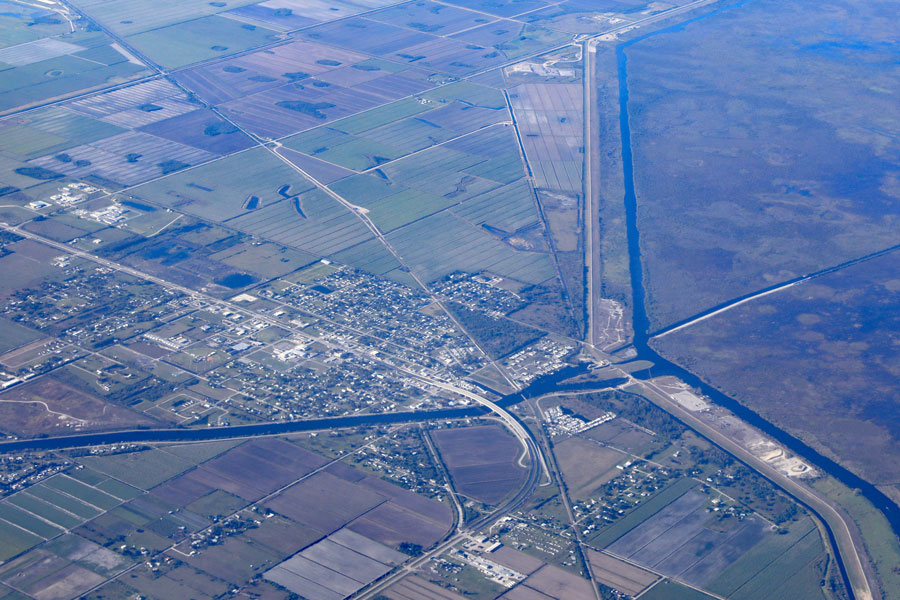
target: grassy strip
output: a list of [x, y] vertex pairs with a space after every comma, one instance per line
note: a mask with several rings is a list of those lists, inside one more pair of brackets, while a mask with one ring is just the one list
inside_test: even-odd
[[900, 599], [900, 571], [895, 569], [900, 563], [900, 550], [897, 539], [884, 515], [862, 496], [856, 494], [850, 489], [831, 477], [825, 477], [816, 481], [813, 485], [816, 489], [835, 501], [849, 513], [861, 532], [867, 552], [875, 567], [886, 600]]
[[789, 527], [787, 534], [770, 536], [756, 545], [735, 562], [727, 567], [723, 572], [705, 587], [716, 594], [728, 597], [779, 558], [815, 527], [814, 523], [808, 518], [804, 518]]

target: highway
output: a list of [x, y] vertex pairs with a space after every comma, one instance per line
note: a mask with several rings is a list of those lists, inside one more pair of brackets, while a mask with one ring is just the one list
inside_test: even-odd
[[836, 546], [835, 551], [839, 552], [852, 588], [855, 600], [874, 600], [866, 573], [849, 527], [841, 513], [830, 503], [804, 484], [789, 477], [752, 453], [741, 445], [684, 408], [667, 393], [651, 381], [635, 379], [626, 374], [632, 382], [623, 387], [636, 386], [642, 390], [640, 395], [667, 412], [723, 449], [804, 504], [826, 522], [833, 535]]
[[[373, 598], [405, 577], [415, 572], [433, 558], [439, 556], [463, 540], [472, 536], [502, 517], [522, 506], [532, 494], [539, 482], [541, 472], [537, 465], [536, 461], [531, 461], [528, 466], [528, 472], [525, 480], [517, 492], [490, 513], [472, 522], [429, 551], [402, 566], [371, 585], [355, 597], [359, 600], [367, 600]], [[540, 451], [533, 439], [529, 436], [528, 443], [531, 447], [529, 451], [532, 456], [539, 455]]]
[[[126, 273], [132, 276], [149, 281], [166, 288], [189, 296], [201, 298], [213, 305], [226, 306], [234, 312], [269, 323], [274, 326], [291, 329], [290, 326], [279, 320], [247, 309], [237, 303], [219, 299], [110, 260], [104, 259], [87, 252], [5, 223], [0, 223], [0, 228], [15, 234], [41, 243], [75, 256], [89, 260], [111, 269]], [[497, 415], [523, 446], [523, 453], [531, 453], [537, 448], [529, 431], [510, 413], [487, 398], [474, 392], [425, 375], [420, 372], [394, 364], [382, 363], [393, 369], [423, 381], [435, 387], [460, 395], [485, 407]], [[532, 455], [540, 466], [543, 474], [549, 481], [549, 474], [544, 457], [539, 452]], [[305, 335], [297, 328], [292, 332]], [[349, 352], [359, 352], [357, 350], [346, 348]]]
[[[460, 540], [520, 506], [530, 497], [535, 487], [544, 480], [543, 486], [552, 481], [546, 460], [540, 447], [530, 432], [510, 413], [487, 398], [474, 392], [396, 365], [388, 365], [393, 368], [436, 387], [464, 397], [492, 411], [519, 441], [524, 450], [518, 462], [529, 470], [523, 486], [510, 498], [491, 513], [474, 522], [429, 553], [404, 567], [397, 574], [407, 574], [416, 565], [445, 550]], [[0, 228], [109, 268], [155, 283], [168, 289], [204, 299], [211, 304], [226, 305], [230, 310], [286, 328], [284, 323], [249, 310], [232, 302], [221, 300], [110, 260], [100, 258], [90, 253], [1, 222]], [[8, 448], [16, 442], [7, 442]], [[428, 411], [423, 411], [421, 415], [427, 415]], [[418, 413], [410, 412], [411, 417]], [[143, 431], [145, 435], [152, 431]], [[5, 444], [0, 442], [0, 449]]]

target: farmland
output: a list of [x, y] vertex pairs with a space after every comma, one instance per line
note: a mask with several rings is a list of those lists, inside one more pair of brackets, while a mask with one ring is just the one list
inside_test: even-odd
[[496, 427], [487, 426], [434, 431], [431, 435], [444, 461], [459, 492], [486, 504], [496, 504], [517, 487], [524, 474], [522, 468], [515, 464], [521, 451], [519, 444], [505, 432]]
[[[854, 496], [763, 426], [759, 432], [708, 399], [648, 344], [753, 401], [763, 388], [752, 360], [785, 381], [789, 395], [764, 387], [777, 419], [801, 419], [815, 444], [827, 421], [867, 424], [827, 452], [890, 453], [890, 344], [890, 319], [873, 310], [892, 307], [895, 285], [878, 274], [894, 267], [890, 252], [833, 271], [654, 340], [653, 330], [738, 295], [879, 247], [892, 232], [892, 84], [885, 65], [888, 23], [867, 6], [867, 32], [847, 26], [856, 0], [831, 0], [821, 15], [795, 3], [614, 0], [41, 0], [33, 5], [0, 0], [0, 429], [9, 453], [0, 453], [0, 598], [46, 600], [148, 598], [585, 600], [624, 597], [847, 600], [846, 585], [890, 598], [895, 541], [863, 494]], [[797, 383], [836, 356], [846, 363], [818, 412]], [[881, 120], [825, 105], [850, 102], [852, 85], [865, 75], [873, 82], [861, 97], [883, 111]], [[819, 47], [829, 20], [855, 44]], [[865, 390], [848, 417], [836, 418], [850, 389]], [[875, 358], [869, 386], [854, 376], [863, 357]], [[795, 83], [810, 71], [809, 84], [823, 92], [820, 106]], [[878, 465], [881, 488], [896, 496], [888, 465]], [[852, 510], [853, 522], [829, 506], [826, 495]], [[857, 74], [839, 63], [863, 55]]]

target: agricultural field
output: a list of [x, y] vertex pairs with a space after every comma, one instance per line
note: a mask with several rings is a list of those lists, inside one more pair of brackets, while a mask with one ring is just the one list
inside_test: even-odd
[[[147, 598], [167, 598], [169, 592], [211, 595], [260, 575], [264, 578], [256, 583], [273, 593], [323, 587], [347, 594], [409, 559], [406, 548], [431, 546], [449, 528], [449, 509], [438, 503], [339, 463], [327, 465], [327, 460], [289, 441], [271, 438], [242, 443], [237, 441], [165, 445], [154, 448], [122, 447], [113, 452], [74, 457], [68, 469], [0, 500], [1, 582], [32, 597], [63, 599], [80, 595], [94, 587], [144, 594]], [[139, 560], [152, 560], [158, 567], [131, 569]], [[344, 575], [325, 580], [320, 575], [334, 568]], [[333, 591], [323, 593], [322, 598], [344, 598]]]
[[455, 487], [459, 493], [486, 504], [496, 504], [518, 487], [525, 475], [524, 469], [516, 463], [522, 450], [518, 441], [504, 430], [492, 425], [436, 430], [430, 434], [440, 454], [442, 460], [448, 468]]
[[[0, 115], [81, 93], [123, 83], [149, 74], [149, 70], [142, 64], [133, 60], [130, 55], [111, 44], [111, 40], [100, 33], [86, 31], [87, 24], [78, 20], [78, 31], [66, 29], [64, 33], [50, 37], [45, 37], [0, 49], [0, 64], [5, 65], [4, 76], [0, 85]], [[0, 23], [2, 32], [10, 23]]]
[[310, 182], [261, 148], [256, 148], [191, 170], [158, 180], [134, 189], [131, 193], [139, 198], [214, 222], [223, 222], [270, 207], [314, 188]]

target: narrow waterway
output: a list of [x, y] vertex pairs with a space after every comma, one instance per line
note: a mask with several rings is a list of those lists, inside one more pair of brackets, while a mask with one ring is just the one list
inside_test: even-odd
[[[100, 445], [163, 442], [196, 442], [267, 435], [276, 435], [311, 431], [456, 419], [484, 416], [491, 413], [486, 407], [478, 406], [418, 411], [405, 411], [324, 418], [317, 418], [284, 422], [201, 428], [143, 429], [76, 434], [64, 436], [42, 437], [0, 442], [0, 453], [28, 450], [56, 450]], [[626, 380], [591, 381], [576, 385], [559, 383], [588, 373], [588, 364], [570, 366], [537, 378], [520, 391], [502, 397], [495, 402], [500, 406], [506, 408], [528, 399], [559, 391], [595, 389], [617, 386]]]
[[[652, 36], [681, 31], [686, 25], [744, 5], [753, 0], [745, 0], [739, 3], [721, 8], [671, 27], [647, 34], [617, 46], [616, 52], [619, 88], [620, 120], [625, 193], [624, 200], [625, 204], [630, 276], [632, 291], [632, 307], [634, 335], [633, 346], [637, 353], [637, 358], [653, 362], [655, 367], [633, 375], [638, 378], [644, 378], [671, 375], [698, 389], [715, 403], [726, 408], [736, 415], [852, 489], [856, 489], [884, 514], [895, 534], [900, 535], [900, 507], [873, 485], [820, 453], [802, 441], [776, 426], [742, 404], [713, 387], [693, 373], [661, 356], [650, 345], [651, 337], [684, 324], [678, 323], [654, 333], [650, 332], [650, 324], [646, 309], [637, 202], [634, 179], [635, 169], [632, 149], [629, 110], [628, 64], [627, 50], [631, 46]], [[799, 281], [832, 272], [871, 258], [867, 256], [797, 279]], [[837, 560], [847, 589], [852, 593], [843, 563], [838, 555]], [[684, 321], [686, 322], [722, 309], [728, 302]], [[836, 547], [833, 534], [825, 523], [832, 546]], [[891, 248], [874, 254], [879, 255], [896, 250]]]

